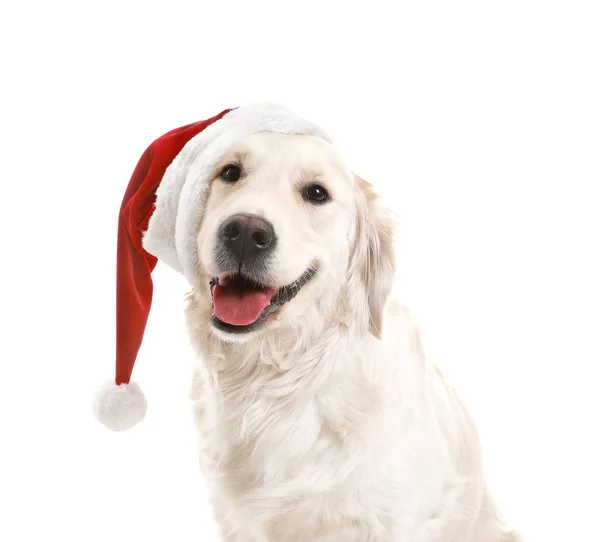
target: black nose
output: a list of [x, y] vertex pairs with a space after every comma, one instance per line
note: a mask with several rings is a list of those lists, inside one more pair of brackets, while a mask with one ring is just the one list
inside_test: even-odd
[[273, 248], [275, 241], [275, 233], [272, 225], [263, 219], [255, 216], [239, 214], [230, 217], [224, 222], [219, 231], [219, 238], [228, 251], [240, 261], [249, 261], [266, 254]]

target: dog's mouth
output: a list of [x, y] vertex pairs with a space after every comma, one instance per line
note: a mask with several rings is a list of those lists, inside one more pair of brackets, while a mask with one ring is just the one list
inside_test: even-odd
[[311, 266], [296, 280], [290, 284], [278, 289], [255, 281], [241, 273], [230, 274], [213, 278], [210, 283], [213, 311], [213, 324], [221, 330], [232, 332], [245, 332], [254, 330], [263, 325], [269, 317], [294, 298], [316, 273], [316, 266]]

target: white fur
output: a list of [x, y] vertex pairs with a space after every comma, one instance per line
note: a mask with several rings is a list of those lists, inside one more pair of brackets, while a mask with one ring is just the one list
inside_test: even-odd
[[314, 134], [328, 141], [328, 137], [319, 127], [297, 116], [285, 107], [275, 104], [263, 104], [259, 103], [240, 107], [230, 112], [190, 140], [167, 169], [158, 189], [155, 207], [143, 239], [143, 245], [146, 250], [185, 276], [192, 286], [196, 286], [196, 256], [195, 235], [203, 209], [211, 174], [217, 163], [233, 144], [251, 134], [263, 131], [297, 134]]
[[93, 412], [98, 421], [99, 421], [108, 428], [115, 431], [124, 431], [130, 429], [142, 420], [145, 416], [147, 408], [147, 401], [141, 389], [137, 383], [124, 384], [116, 385], [114, 381], [108, 381], [98, 391], [93, 402]]
[[[245, 138], [224, 157], [222, 162], [242, 151], [248, 175], [233, 185], [214, 180], [196, 239], [195, 289], [190, 295], [187, 317], [191, 338], [199, 354], [191, 396], [200, 439], [200, 458], [224, 542], [513, 542], [521, 539], [503, 524], [486, 487], [476, 429], [453, 389], [424, 355], [418, 332], [406, 308], [389, 298], [394, 272], [392, 220], [380, 207], [372, 187], [351, 173], [327, 142], [315, 137], [261, 133]], [[265, 329], [240, 336], [217, 331], [210, 323], [212, 311], [208, 281], [219, 271], [213, 257], [218, 226], [230, 215], [239, 212], [259, 214], [272, 223], [278, 237], [277, 251], [268, 271], [273, 285], [278, 287], [295, 280], [312, 261], [318, 263], [318, 273]], [[326, 185], [332, 200], [324, 205], [312, 205], [302, 199], [302, 186], [315, 182]]]

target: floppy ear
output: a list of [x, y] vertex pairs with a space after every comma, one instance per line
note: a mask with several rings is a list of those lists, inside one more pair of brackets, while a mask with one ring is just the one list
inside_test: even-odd
[[358, 211], [355, 243], [350, 257], [349, 278], [349, 296], [360, 305], [356, 307], [360, 315], [365, 314], [369, 331], [377, 338], [381, 338], [385, 305], [392, 289], [395, 271], [394, 242], [395, 221], [383, 208], [372, 185], [355, 175], [358, 203]]

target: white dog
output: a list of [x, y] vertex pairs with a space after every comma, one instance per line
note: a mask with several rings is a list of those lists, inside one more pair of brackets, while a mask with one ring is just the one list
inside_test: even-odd
[[486, 489], [476, 429], [453, 389], [424, 357], [418, 333], [405, 308], [389, 299], [394, 277], [393, 221], [381, 208], [372, 187], [352, 173], [328, 143], [318, 137], [260, 132], [246, 138], [229, 153], [214, 174], [197, 238], [201, 286], [190, 294], [186, 320], [199, 355], [192, 393], [200, 439], [201, 461], [224, 542], [507, 542], [521, 539], [504, 526]]

